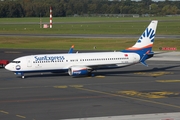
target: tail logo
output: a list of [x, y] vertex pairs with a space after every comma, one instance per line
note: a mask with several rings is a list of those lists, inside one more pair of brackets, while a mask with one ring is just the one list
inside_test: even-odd
[[149, 38], [147, 39], [151, 40], [151, 42], [154, 42], [155, 33], [153, 29], [151, 28], [149, 29], [148, 27], [141, 36], [137, 42], [140, 43], [141, 43], [142, 40], [146, 38]]

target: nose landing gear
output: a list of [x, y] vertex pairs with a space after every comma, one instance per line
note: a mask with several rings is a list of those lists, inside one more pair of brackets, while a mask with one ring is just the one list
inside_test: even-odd
[[17, 72], [14, 74], [21, 76], [22, 79], [26, 78], [25, 77], [23, 72]]

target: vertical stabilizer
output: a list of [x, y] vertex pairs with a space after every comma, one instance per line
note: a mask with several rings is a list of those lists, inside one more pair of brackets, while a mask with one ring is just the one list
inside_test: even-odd
[[130, 51], [134, 51], [138, 50], [147, 49], [151, 51], [153, 44], [155, 36], [157, 26], [158, 22], [157, 20], [153, 20], [145, 30], [143, 33], [134, 45], [134, 46], [127, 48], [126, 50]]

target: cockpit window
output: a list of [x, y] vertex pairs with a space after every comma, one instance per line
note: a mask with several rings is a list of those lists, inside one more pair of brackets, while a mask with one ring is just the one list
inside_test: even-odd
[[20, 63], [20, 61], [13, 61], [10, 63]]

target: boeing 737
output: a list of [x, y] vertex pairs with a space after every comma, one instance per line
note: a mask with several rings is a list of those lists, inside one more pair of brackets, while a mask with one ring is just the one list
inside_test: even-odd
[[6, 69], [13, 72], [17, 75], [19, 75], [23, 78], [25, 78], [24, 74], [26, 73], [39, 72], [50, 72], [54, 73], [59, 72], [66, 72], [71, 76], [86, 76], [91, 75], [94, 70], [104, 69], [108, 69], [124, 67], [132, 65], [139, 63], [141, 63], [146, 66], [148, 65], [144, 62], [149, 58], [153, 57], [154, 53], [152, 50], [152, 48], [154, 41], [157, 26], [158, 22], [157, 20], [153, 20], [145, 30], [138, 40], [137, 41], [133, 46], [121, 51], [115, 52], [104, 52], [82, 53], [72, 53], [72, 51], [68, 53], [64, 54], [45, 54], [31, 55], [20, 57], [15, 59], [7, 65], [5, 66], [5, 70]]

